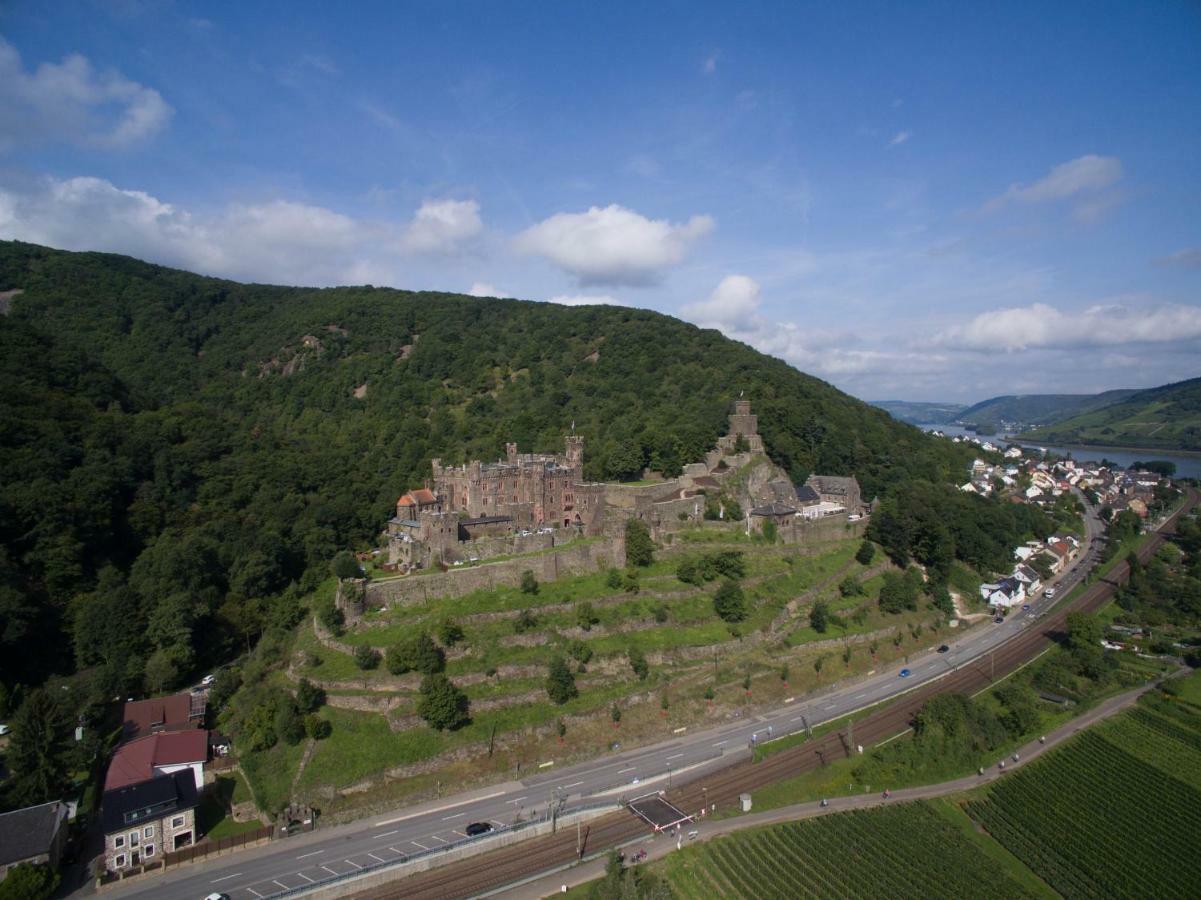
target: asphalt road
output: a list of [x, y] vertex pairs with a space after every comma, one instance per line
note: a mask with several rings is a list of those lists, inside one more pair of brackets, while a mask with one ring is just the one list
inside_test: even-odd
[[[785, 703], [782, 707], [709, 729], [686, 732], [659, 744], [620, 752], [563, 769], [553, 767], [518, 782], [510, 782], [286, 839], [111, 887], [104, 894], [121, 897], [202, 898], [215, 891], [237, 900], [258, 900], [306, 888], [371, 867], [418, 855], [465, 840], [466, 825], [483, 821], [500, 831], [519, 819], [545, 816], [553, 803], [564, 811], [670, 786], [671, 779], [690, 779], [747, 758], [755, 743], [782, 737], [894, 698], [968, 664], [988, 666], [990, 652], [1038, 619], [1053, 603], [1040, 596], [1025, 610], [1013, 610], [1002, 624], [987, 622], [950, 641], [948, 653], [928, 652], [863, 679]], [[1092, 515], [1086, 516], [1087, 538], [1073, 567], [1051, 581], [1060, 600], [1079, 582], [1093, 563], [1102, 524]]]

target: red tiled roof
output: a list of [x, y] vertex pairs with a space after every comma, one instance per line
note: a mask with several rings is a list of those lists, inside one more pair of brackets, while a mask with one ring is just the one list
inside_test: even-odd
[[202, 729], [151, 734], [122, 745], [116, 750], [106, 776], [104, 791], [112, 790], [151, 779], [156, 776], [155, 767], [187, 764], [206, 761], [208, 753], [208, 731]]
[[429, 488], [423, 488], [412, 491], [409, 491], [398, 500], [397, 505], [406, 507], [430, 505], [437, 503], [437, 498]]
[[190, 692], [181, 692], [167, 697], [128, 702], [124, 705], [123, 720], [123, 740], [128, 741], [154, 731], [174, 731], [195, 726], [190, 717], [192, 702]]
[[1049, 545], [1049, 549], [1055, 552], [1058, 556], [1065, 557], [1070, 555], [1071, 549], [1067, 543], [1062, 541], [1058, 541]]

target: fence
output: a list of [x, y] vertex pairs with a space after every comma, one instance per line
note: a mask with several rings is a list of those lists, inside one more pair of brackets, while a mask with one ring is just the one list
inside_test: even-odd
[[168, 867], [204, 858], [211, 855], [242, 847], [248, 844], [273, 837], [275, 830], [273, 826], [262, 826], [252, 831], [217, 839], [207, 839], [199, 843], [165, 854], [162, 859], [164, 865]]

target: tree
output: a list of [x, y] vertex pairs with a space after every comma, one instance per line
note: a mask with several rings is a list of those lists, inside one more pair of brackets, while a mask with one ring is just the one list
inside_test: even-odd
[[39, 804], [56, 798], [67, 783], [69, 743], [71, 721], [68, 712], [45, 689], [35, 689], [23, 702], [12, 722], [10, 741], [5, 761], [12, 772], [13, 780], [10, 790], [12, 798], [22, 806]]
[[145, 679], [147, 690], [154, 695], [160, 693], [165, 689], [176, 684], [180, 674], [175, 651], [163, 648], [155, 651], [146, 662], [145, 671]]
[[610, 711], [610, 715], [615, 727], [619, 725], [622, 717], [622, 713], [619, 707], [615, 704], [613, 704]]
[[763, 540], [769, 544], [775, 544], [778, 538], [778, 528], [775, 522], [770, 519], [766, 519], [763, 523], [761, 532]]
[[562, 743], [565, 735], [567, 731], [567, 727], [563, 719], [561, 717], [556, 720], [556, 731], [559, 738], [559, 742]]
[[362, 568], [351, 552], [347, 551], [341, 551], [334, 558], [331, 565], [333, 573], [338, 579], [357, 579], [363, 576]]
[[59, 872], [44, 864], [23, 863], [8, 869], [5, 879], [0, 884], [0, 900], [48, 900], [54, 893], [60, 881]]
[[443, 674], [435, 673], [422, 679], [416, 713], [432, 727], [438, 730], [454, 730], [470, 722], [468, 697]]
[[529, 609], [523, 609], [514, 620], [514, 631], [518, 634], [522, 634], [535, 629], [538, 624], [538, 620], [535, 614]]
[[449, 618], [443, 618], [439, 623], [437, 627], [437, 635], [439, 640], [445, 647], [451, 647], [463, 640], [465, 636], [464, 631], [456, 620]]
[[306, 736], [305, 722], [292, 698], [288, 696], [283, 696], [276, 699], [273, 725], [276, 735], [290, 745], [296, 745]]
[[593, 652], [591, 648], [584, 640], [574, 639], [568, 643], [568, 653], [572, 658], [581, 663], [585, 664], [593, 657]]
[[622, 579], [621, 572], [615, 566], [608, 569], [606, 577], [606, 585], [611, 589], [615, 590], [621, 588], [622, 584]]
[[821, 672], [824, 667], [825, 660], [825, 656], [821, 655], [816, 658], [813, 663], [814, 670], [818, 677], [819, 681], [820, 681]]
[[631, 668], [639, 680], [646, 680], [649, 674], [649, 666], [644, 654], [638, 647], [630, 647], [627, 652], [628, 660]]
[[917, 609], [917, 603], [922, 584], [920, 571], [915, 568], [909, 568], [904, 573], [888, 572], [884, 574], [879, 600], [879, 606], [882, 611], [893, 614], [897, 614], [907, 610], [913, 611]]
[[424, 631], [410, 634], [388, 649], [387, 664], [389, 670], [392, 674], [399, 675], [411, 671], [416, 671], [427, 675], [445, 670], [445, 654]]
[[661, 624], [666, 623], [669, 617], [669, 613], [668, 606], [662, 602], [657, 602], [652, 609], [652, 614], [656, 623]]
[[626, 562], [628, 566], [641, 567], [649, 566], [653, 562], [654, 544], [650, 536], [649, 530], [644, 522], [638, 519], [629, 519], [625, 527], [625, 546]]
[[846, 597], [862, 595], [864, 593], [862, 583], [853, 575], [848, 575], [839, 583], [839, 591], [841, 596]]
[[539, 583], [532, 570], [526, 570], [522, 572], [520, 590], [524, 593], [530, 595], [536, 595], [539, 590]]
[[780, 681], [787, 684], [789, 677], [789, 667], [787, 663], [785, 663], [780, 666], [779, 675]]
[[557, 655], [550, 662], [546, 684], [547, 695], [554, 704], [561, 705], [578, 696], [578, 689], [573, 675], [564, 657]]
[[327, 603], [320, 607], [317, 614], [319, 621], [332, 633], [337, 636], [341, 634], [345, 621], [345, 617], [343, 611], [332, 603]]
[[323, 689], [315, 685], [306, 678], [301, 678], [298, 684], [296, 694], [296, 704], [301, 713], [313, 713], [326, 703], [326, 695]]
[[362, 670], [372, 670], [378, 667], [381, 657], [379, 652], [373, 648], [364, 645], [360, 645], [355, 648], [353, 656], [354, 661], [357, 667]]
[[824, 634], [828, 630], [830, 618], [830, 614], [828, 604], [823, 601], [817, 601], [811, 609], [809, 619], [811, 627], [819, 634]]
[[726, 622], [742, 622], [747, 616], [747, 604], [742, 590], [738, 583], [728, 579], [718, 589], [714, 596], [714, 608], [717, 615]]

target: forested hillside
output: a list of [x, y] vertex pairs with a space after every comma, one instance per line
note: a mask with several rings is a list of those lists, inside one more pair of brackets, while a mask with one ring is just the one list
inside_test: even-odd
[[1156, 449], [1201, 451], [1201, 377], [1134, 393], [1102, 408], [1060, 419], [1030, 432], [1029, 437], [1049, 443], [1069, 443]]
[[954, 420], [968, 424], [996, 428], [1002, 424], [1041, 425], [1093, 410], [1102, 408], [1131, 396], [1136, 391], [1125, 389], [1119, 389], [1096, 394], [1048, 394], [999, 396], [982, 401], [959, 412]]
[[671, 474], [713, 444], [739, 391], [752, 399], [769, 454], [799, 481], [812, 471], [856, 474], [870, 498], [905, 480], [962, 477], [965, 450], [893, 421], [889, 416], [744, 345], [660, 314], [618, 307], [582, 308], [365, 287], [320, 290], [236, 284], [104, 254], [62, 252], [22, 243], [0, 242], [0, 291], [21, 289], [0, 321], [0, 539], [0, 683], [36, 685], [51, 673], [92, 666], [109, 695], [151, 683], [168, 685], [251, 643], [265, 628], [297, 620], [300, 599], [326, 572], [337, 550], [367, 543], [379, 531], [399, 493], [429, 476], [429, 458], [500, 457], [506, 439], [536, 450], [558, 449], [572, 421], [586, 440], [586, 474], [593, 479], [631, 478], [648, 464]]

